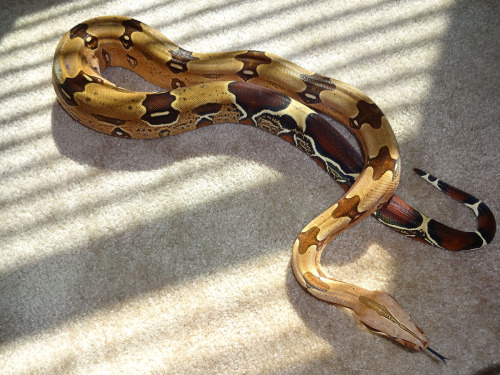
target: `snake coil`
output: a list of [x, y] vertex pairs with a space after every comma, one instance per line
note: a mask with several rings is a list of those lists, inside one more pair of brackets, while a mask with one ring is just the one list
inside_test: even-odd
[[[360, 321], [373, 330], [415, 350], [428, 348], [429, 340], [394, 299], [387, 293], [368, 290], [328, 277], [320, 266], [321, 253], [327, 244], [344, 230], [373, 213], [385, 224], [410, 237], [452, 250], [470, 249], [483, 246], [492, 240], [496, 227], [493, 215], [483, 202], [419, 170], [419, 174], [435, 186], [473, 209], [478, 219], [478, 229], [474, 232], [461, 232], [448, 227], [416, 211], [394, 195], [400, 176], [400, 159], [398, 145], [388, 121], [376, 104], [360, 91], [342, 82], [313, 73], [270, 53], [250, 50], [207, 54], [185, 51], [154, 29], [136, 20], [123, 17], [99, 17], [74, 26], [62, 39], [56, 49], [53, 66], [53, 83], [60, 104], [75, 120], [96, 131], [114, 136], [132, 138], [151, 138], [169, 136], [217, 123], [237, 123], [251, 125], [284, 139], [306, 153], [333, 177], [347, 191], [342, 197], [303, 229], [293, 245], [292, 260], [294, 274], [301, 285], [318, 298], [354, 310]], [[150, 82], [169, 91], [147, 93], [131, 91], [118, 87], [104, 78], [101, 73], [107, 66], [120, 66], [132, 70]], [[330, 117], [346, 126], [361, 144], [363, 158], [333, 128]]]

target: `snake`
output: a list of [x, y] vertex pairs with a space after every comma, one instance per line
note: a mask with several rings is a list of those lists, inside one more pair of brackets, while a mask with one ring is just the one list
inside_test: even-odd
[[[473, 210], [477, 218], [478, 228], [470, 233], [449, 227], [415, 210], [394, 194], [401, 175], [401, 159], [396, 138], [386, 117], [375, 103], [361, 91], [341, 81], [314, 73], [272, 53], [252, 50], [206, 53], [191, 52], [179, 47], [155, 29], [135, 19], [121, 16], [105, 16], [87, 20], [71, 28], [62, 38], [56, 48], [53, 61], [52, 81], [59, 103], [73, 119], [98, 132], [118, 137], [150, 139], [175, 135], [214, 124], [229, 123], [250, 125], [282, 138], [307, 154], [345, 189], [344, 195], [307, 225], [298, 235], [292, 247], [292, 270], [300, 285], [317, 298], [353, 310], [358, 320], [370, 330], [416, 351], [428, 350], [444, 361], [444, 357], [429, 347], [429, 339], [391, 295], [381, 291], [372, 291], [330, 277], [321, 266], [321, 255], [327, 244], [343, 231], [372, 214], [389, 227], [417, 240], [450, 250], [474, 249], [484, 246], [493, 239], [496, 228], [494, 215], [484, 202], [418, 169], [417, 173], [434, 186]], [[132, 91], [118, 86], [103, 77], [102, 72], [111, 65], [126, 68], [166, 91], [150, 92]], [[342, 124], [353, 134], [360, 146], [361, 154], [335, 129], [332, 121]]]

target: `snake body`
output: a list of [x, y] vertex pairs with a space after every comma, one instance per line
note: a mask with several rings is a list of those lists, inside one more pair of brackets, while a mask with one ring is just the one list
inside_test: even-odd
[[[292, 263], [294, 274], [301, 285], [318, 298], [354, 310], [359, 320], [374, 331], [391, 338], [411, 349], [420, 350], [427, 348], [430, 340], [388, 293], [367, 290], [329, 277], [320, 267], [321, 253], [327, 244], [341, 232], [375, 211], [378, 218], [391, 227], [410, 236], [445, 248], [456, 249], [480, 247], [492, 240], [496, 227], [493, 216], [485, 204], [448, 185], [443, 189], [450, 195], [469, 204], [478, 217], [479, 228], [474, 232], [456, 232], [455, 240], [442, 239], [441, 232], [447, 228], [414, 210], [393, 194], [400, 177], [400, 158], [397, 142], [388, 121], [376, 104], [360, 91], [342, 82], [313, 73], [270, 53], [250, 50], [218, 53], [193, 53], [180, 48], [154, 29], [136, 20], [123, 17], [101, 17], [86, 21], [72, 28], [61, 40], [55, 52], [53, 67], [53, 83], [60, 104], [75, 120], [101, 133], [128, 138], [153, 138], [173, 135], [218, 123], [237, 123], [250, 125], [278, 136], [304, 151], [343, 186], [346, 192], [338, 201], [307, 225], [297, 237], [292, 250]], [[147, 93], [130, 91], [116, 86], [101, 76], [101, 71], [109, 66], [120, 66], [132, 70], [150, 82], [169, 91]], [[352, 132], [362, 147], [363, 158], [331, 126], [330, 118], [340, 122]], [[437, 185], [434, 178], [422, 172], [423, 177]]]

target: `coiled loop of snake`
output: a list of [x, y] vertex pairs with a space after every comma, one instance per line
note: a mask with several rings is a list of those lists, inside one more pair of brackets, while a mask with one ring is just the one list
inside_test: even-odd
[[[74, 27], [62, 38], [55, 52], [53, 68], [53, 83], [60, 103], [73, 118], [96, 131], [120, 137], [137, 138], [152, 138], [173, 135], [217, 123], [240, 123], [254, 126], [286, 140], [308, 154], [348, 189], [343, 197], [304, 228], [294, 243], [292, 258], [293, 270], [300, 284], [317, 297], [354, 310], [361, 322], [377, 332], [416, 350], [428, 347], [428, 339], [390, 295], [380, 292], [374, 292], [330, 278], [321, 270], [320, 259], [324, 246], [341, 232], [381, 207], [392, 197], [400, 177], [400, 160], [397, 142], [388, 121], [377, 106], [362, 92], [344, 83], [312, 73], [284, 59], [269, 53], [256, 51], [242, 51], [206, 54], [189, 52], [177, 46], [154, 29], [136, 20], [123, 17], [102, 17], [89, 20]], [[326, 116], [333, 118], [347, 127], [359, 141], [364, 155], [363, 170], [348, 174], [350, 179], [342, 177], [342, 156], [338, 155], [335, 132]], [[101, 71], [109, 66], [121, 66], [130, 69], [152, 83], [170, 91], [145, 93], [125, 90], [102, 78]], [[401, 225], [392, 221], [394, 227], [401, 229]]]

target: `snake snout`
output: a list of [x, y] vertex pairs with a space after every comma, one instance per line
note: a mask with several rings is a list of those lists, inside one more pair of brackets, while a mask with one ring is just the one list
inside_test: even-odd
[[413, 323], [410, 316], [406, 313], [393, 297], [386, 293], [377, 291], [373, 291], [359, 297], [359, 303], [355, 310], [358, 318], [361, 322], [374, 332], [393, 339], [408, 348], [418, 351], [427, 348], [429, 341], [421, 329]]

